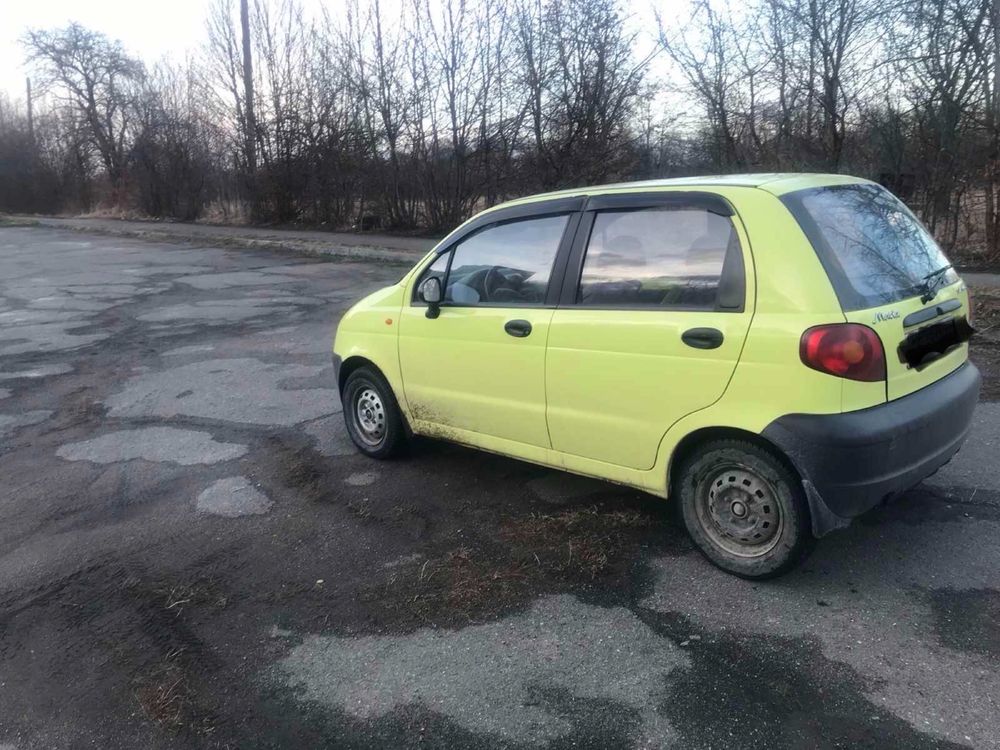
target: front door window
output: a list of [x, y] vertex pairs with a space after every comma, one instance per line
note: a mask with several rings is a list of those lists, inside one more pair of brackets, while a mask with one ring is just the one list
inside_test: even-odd
[[501, 305], [506, 306], [541, 305], [544, 301], [555, 256], [568, 220], [566, 215], [518, 220], [488, 227], [463, 240], [453, 249], [445, 287], [445, 302], [461, 306], [482, 305]]

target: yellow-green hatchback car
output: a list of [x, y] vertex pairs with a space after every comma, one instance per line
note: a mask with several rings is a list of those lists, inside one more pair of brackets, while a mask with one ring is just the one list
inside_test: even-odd
[[873, 182], [841, 175], [765, 174], [654, 181], [569, 190], [521, 199], [482, 212], [448, 235], [398, 283], [371, 294], [349, 310], [338, 325], [333, 354], [348, 432], [361, 452], [376, 459], [391, 456], [411, 434], [433, 436], [677, 499], [689, 535], [710, 561], [736, 575], [757, 579], [782, 574], [803, 559], [818, 538], [920, 482], [954, 456], [967, 436], [980, 385], [979, 371], [968, 361], [969, 305], [967, 289], [928, 232], [901, 202]]

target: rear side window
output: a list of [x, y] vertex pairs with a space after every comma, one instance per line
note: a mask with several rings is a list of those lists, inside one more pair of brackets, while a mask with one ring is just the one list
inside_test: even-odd
[[699, 208], [683, 209], [659, 209], [603, 211], [596, 214], [586, 251], [576, 300], [578, 304], [595, 306], [712, 309], [718, 308], [720, 284], [729, 256], [730, 265], [739, 262], [738, 282], [741, 286], [734, 304], [723, 304], [722, 307], [742, 307], [742, 259], [736, 233], [729, 218]]
[[[889, 304], [921, 293], [925, 277], [949, 263], [931, 235], [904, 205], [888, 191], [878, 186], [865, 184], [823, 187], [793, 192], [781, 198], [799, 223], [818, 255], [846, 312]], [[950, 284], [958, 277], [950, 270], [943, 281]]]
[[[445, 284], [445, 303], [470, 306], [487, 304], [500, 305], [538, 305], [544, 302], [555, 257], [568, 221], [567, 214], [516, 220], [484, 228], [458, 243], [450, 252]], [[430, 273], [441, 272], [440, 257], [431, 267]]]

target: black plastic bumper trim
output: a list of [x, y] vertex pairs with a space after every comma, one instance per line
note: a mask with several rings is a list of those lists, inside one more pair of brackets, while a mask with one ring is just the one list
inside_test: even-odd
[[335, 353], [332, 353], [332, 363], [334, 375], [334, 379], [337, 384], [339, 392], [340, 384], [340, 373], [342, 361], [341, 356]]
[[815, 535], [819, 536], [848, 523], [853, 518], [917, 484], [950, 460], [960, 448], [969, 431], [981, 384], [981, 376], [974, 365], [968, 362], [953, 372], [921, 390], [887, 403], [859, 411], [827, 415], [790, 414], [776, 419], [764, 429], [762, 435], [781, 449], [796, 467], [807, 487]]

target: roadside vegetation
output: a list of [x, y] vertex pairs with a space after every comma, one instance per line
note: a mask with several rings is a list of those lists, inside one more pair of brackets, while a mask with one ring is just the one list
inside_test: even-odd
[[23, 98], [0, 98], [0, 211], [63, 212], [235, 222], [293, 223], [374, 230], [441, 232], [488, 204], [541, 190], [613, 181], [701, 173], [804, 170], [854, 173], [880, 181], [907, 201], [964, 266], [991, 267], [1000, 263], [1000, 7], [991, 0], [751, 0], [695, 0], [675, 16], [613, 0], [398, 0], [354, 0], [312, 12], [299, 0], [213, 0], [208, 9], [203, 47], [182, 64], [150, 64], [99, 31], [78, 26], [30, 30], [21, 41], [31, 72]]
[[972, 339], [970, 353], [973, 360], [983, 374], [983, 382], [981, 400], [1000, 401], [1000, 289], [980, 287], [971, 289], [973, 301], [974, 324], [979, 334]]
[[11, 217], [0, 214], [0, 227], [36, 226], [37, 222], [33, 220], [20, 217]]

